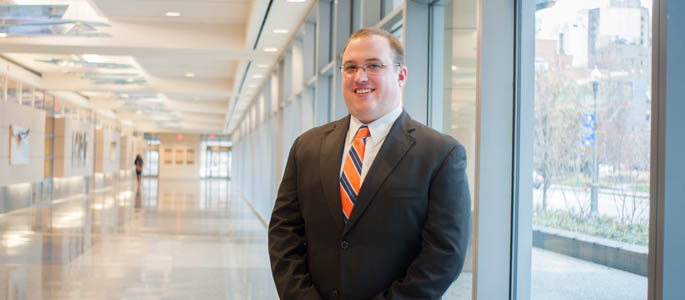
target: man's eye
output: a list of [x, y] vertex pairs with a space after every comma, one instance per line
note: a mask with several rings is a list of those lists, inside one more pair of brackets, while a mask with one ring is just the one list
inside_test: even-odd
[[367, 66], [370, 70], [377, 71], [381, 69], [382, 69], [383, 65], [379, 64], [368, 64]]
[[355, 72], [358, 68], [358, 67], [354, 65], [344, 66], [344, 71], [349, 72]]

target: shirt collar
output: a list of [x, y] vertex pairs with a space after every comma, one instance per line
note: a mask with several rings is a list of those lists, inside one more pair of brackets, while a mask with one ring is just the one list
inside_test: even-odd
[[398, 105], [398, 106], [380, 118], [370, 123], [365, 124], [353, 116], [351, 116], [350, 123], [347, 136], [347, 142], [350, 143], [352, 142], [355, 136], [357, 131], [361, 125], [367, 125], [369, 129], [370, 133], [369, 139], [375, 144], [383, 140], [388, 133], [392, 125], [402, 112], [402, 105]]

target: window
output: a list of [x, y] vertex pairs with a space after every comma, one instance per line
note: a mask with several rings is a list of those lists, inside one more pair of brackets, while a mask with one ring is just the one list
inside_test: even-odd
[[200, 148], [201, 153], [200, 158], [200, 178], [228, 178], [230, 173], [231, 155], [231, 139], [227, 136], [203, 135]]
[[651, 0], [592, 2], [560, 0], [547, 7], [538, 9], [535, 14], [535, 104], [533, 174], [533, 215], [532, 299], [644, 299], [647, 294], [647, 249], [649, 226], [650, 135], [651, 45]]
[[394, 10], [401, 6], [403, 1], [401, 0], [382, 0], [382, 14], [383, 16], [387, 16], [389, 14]]
[[47, 109], [45, 106], [45, 93], [41, 90], [35, 90], [34, 95], [35, 99], [35, 103], [34, 107], [42, 109]]
[[34, 98], [33, 100], [34, 94], [33, 95], [34, 89], [30, 86], [26, 84], [22, 85], [21, 103], [24, 105], [29, 106], [33, 106]]
[[[443, 96], [435, 99], [443, 99], [442, 107], [442, 131], [454, 137], [466, 148], [467, 156], [467, 175], [469, 179], [469, 188], [474, 201], [474, 182], [476, 119], [476, 96], [477, 34], [477, 0], [452, 0], [444, 8], [444, 70], [439, 70], [443, 75]], [[472, 247], [475, 235], [472, 233], [465, 263], [461, 274], [457, 281], [450, 287], [444, 297], [446, 299], [471, 299], [473, 263]]]
[[144, 166], [142, 176], [158, 176], [159, 170], [159, 155], [160, 135], [144, 135], [144, 139], [147, 143], [146, 160], [148, 160], [144, 162]]
[[12, 102], [19, 102], [18, 96], [21, 83], [12, 79], [13, 78], [8, 78], [7, 83], [8, 81], [7, 88], [7, 101]]

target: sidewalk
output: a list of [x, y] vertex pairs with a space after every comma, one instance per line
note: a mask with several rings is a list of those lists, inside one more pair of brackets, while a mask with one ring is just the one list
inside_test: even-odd
[[532, 254], [531, 289], [531, 300], [575, 300], [579, 299], [588, 300], [643, 300], [647, 298], [647, 277], [641, 276], [585, 261], [537, 248], [533, 248]]

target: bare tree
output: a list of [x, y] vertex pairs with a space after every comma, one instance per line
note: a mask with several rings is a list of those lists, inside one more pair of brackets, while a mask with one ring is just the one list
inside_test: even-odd
[[542, 192], [542, 211], [547, 210], [548, 194], [553, 179], [570, 175], [575, 169], [575, 162], [580, 141], [582, 126], [582, 115], [577, 97], [579, 87], [575, 82], [560, 72], [552, 70], [536, 71], [535, 98], [535, 130], [534, 161], [535, 169], [543, 177]]
[[646, 225], [649, 209], [648, 194], [639, 188], [649, 185], [649, 121], [645, 118], [639, 118], [631, 117], [632, 103], [631, 98], [608, 102], [607, 109], [610, 117], [602, 128], [603, 135], [606, 142], [604, 146], [604, 160], [611, 173], [607, 180], [616, 209], [618, 220], [622, 224], [632, 225], [638, 223]]

